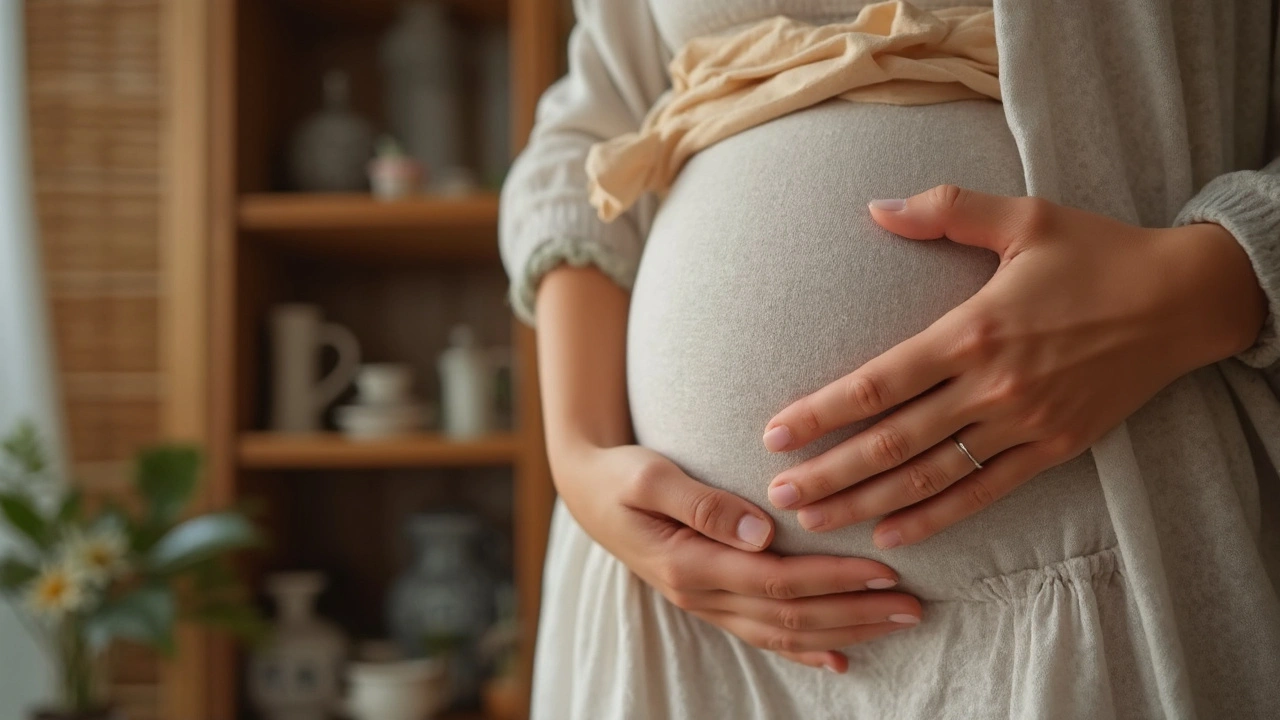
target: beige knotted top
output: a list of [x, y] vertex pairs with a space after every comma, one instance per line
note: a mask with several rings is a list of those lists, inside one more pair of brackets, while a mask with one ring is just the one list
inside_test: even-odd
[[586, 161], [591, 201], [603, 221], [614, 220], [649, 190], [665, 194], [686, 161], [694, 154], [734, 134], [832, 98], [901, 105], [920, 105], [981, 98], [1000, 99], [993, 11], [989, 8], [956, 8], [927, 12], [901, 0], [867, 5], [851, 23], [815, 26], [781, 16], [749, 26], [738, 33], [696, 38], [687, 43], [668, 65], [673, 88], [651, 109], [639, 130], [593, 146]]

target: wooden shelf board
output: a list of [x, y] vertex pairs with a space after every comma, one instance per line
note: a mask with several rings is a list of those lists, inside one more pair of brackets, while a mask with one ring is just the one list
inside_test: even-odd
[[382, 440], [351, 440], [337, 433], [292, 434], [264, 432], [241, 433], [238, 445], [238, 456], [241, 467], [248, 469], [329, 469], [494, 466], [513, 463], [518, 452], [519, 442], [515, 433], [497, 434], [472, 440], [455, 441], [436, 434], [426, 433]]
[[301, 253], [379, 260], [413, 260], [496, 261], [498, 257], [497, 241], [498, 199], [496, 193], [480, 193], [456, 198], [423, 196], [394, 201], [380, 201], [361, 193], [254, 193], [240, 196], [238, 207], [239, 228], [250, 236]]

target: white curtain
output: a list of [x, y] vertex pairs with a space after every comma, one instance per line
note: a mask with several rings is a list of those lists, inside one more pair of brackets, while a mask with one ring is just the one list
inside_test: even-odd
[[[32, 203], [27, 145], [22, 0], [0, 0], [0, 433], [7, 433], [19, 419], [32, 419], [42, 431], [56, 464], [62, 458], [61, 429], [54, 379], [54, 364], [50, 344]], [[51, 675], [46, 657], [7, 603], [0, 603], [0, 720], [22, 720], [33, 706], [50, 699]], [[9, 547], [12, 540], [0, 533], [0, 553]]]

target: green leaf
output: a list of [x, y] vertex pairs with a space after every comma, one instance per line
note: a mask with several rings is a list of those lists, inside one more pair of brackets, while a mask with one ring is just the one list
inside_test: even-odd
[[49, 529], [46, 521], [42, 518], [29, 498], [24, 495], [13, 493], [0, 494], [0, 511], [8, 521], [11, 526], [29, 539], [39, 548], [44, 549], [48, 547], [49, 541]]
[[197, 484], [200, 461], [198, 453], [193, 447], [170, 445], [157, 447], [143, 452], [139, 457], [136, 481], [138, 489], [150, 505], [150, 518], [157, 524], [167, 525], [176, 519], [193, 494]]
[[87, 636], [92, 647], [99, 652], [106, 649], [115, 639], [129, 639], [151, 646], [167, 654], [171, 654], [173, 650], [173, 627], [176, 614], [176, 605], [172, 591], [167, 587], [156, 585], [146, 585], [105, 604], [87, 618], [86, 627]]
[[157, 541], [170, 529], [166, 526], [147, 520], [136, 522], [128, 522], [126, 526], [132, 552], [139, 555], [146, 555]]
[[25, 473], [31, 475], [38, 474], [44, 471], [48, 465], [45, 451], [35, 424], [29, 421], [23, 421], [15, 429], [0, 445], [0, 449]]
[[58, 525], [63, 526], [70, 524], [80, 517], [82, 508], [83, 498], [82, 492], [77, 488], [73, 488], [67, 492], [59, 508], [56, 518]]
[[193, 568], [202, 562], [229, 552], [259, 544], [259, 536], [252, 524], [239, 512], [223, 512], [197, 517], [186, 521], [173, 528], [156, 542], [147, 555], [146, 568], [154, 573], [171, 574]]
[[0, 561], [0, 591], [9, 592], [17, 591], [37, 577], [39, 573], [36, 568], [13, 558], [6, 558]]

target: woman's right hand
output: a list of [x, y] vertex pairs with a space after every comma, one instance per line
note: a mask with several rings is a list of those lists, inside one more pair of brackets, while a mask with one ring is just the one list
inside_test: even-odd
[[801, 664], [844, 672], [849, 662], [837, 649], [910, 627], [919, 621], [922, 611], [917, 599], [904, 593], [883, 591], [897, 584], [897, 573], [883, 564], [865, 559], [824, 556], [782, 557], [765, 551], [773, 537], [772, 519], [746, 500], [696, 481], [659, 453], [635, 445], [606, 448], [580, 446], [551, 455], [551, 463], [558, 490], [570, 513], [591, 537], [673, 604], [761, 649], [768, 649]]

